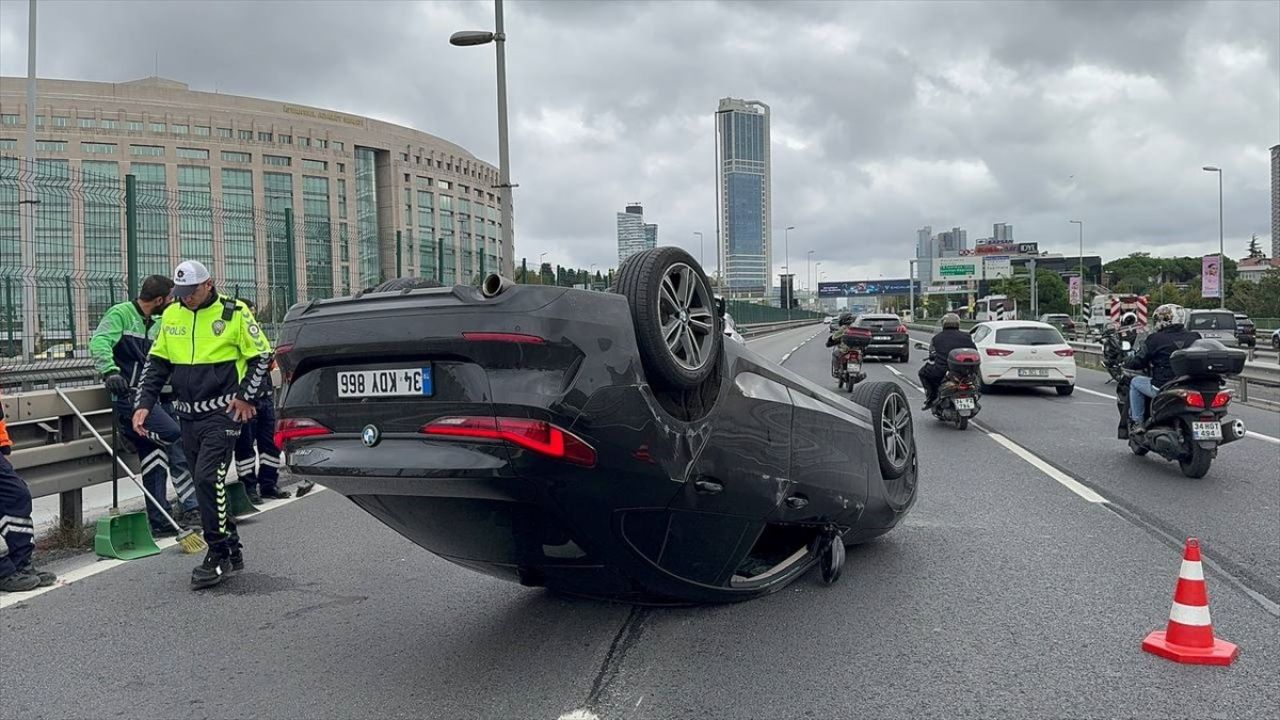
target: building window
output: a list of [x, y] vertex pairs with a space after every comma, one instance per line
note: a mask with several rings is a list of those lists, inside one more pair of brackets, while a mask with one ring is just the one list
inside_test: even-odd
[[166, 166], [162, 164], [152, 164], [133, 162], [129, 170], [137, 179], [137, 236], [139, 256], [139, 272], [144, 276], [148, 274], [159, 274], [170, 276], [173, 270], [169, 249], [170, 227], [170, 198], [166, 189]]
[[179, 203], [180, 208], [179, 223], [180, 252], [182, 257], [201, 260], [210, 264], [213, 259], [213, 227], [211, 185], [211, 173], [209, 167], [180, 165], [177, 169], [178, 173]]
[[336, 167], [338, 173], [345, 173], [345, 163], [338, 163], [337, 162]]
[[142, 145], [130, 145], [131, 155], [136, 156], [163, 157], [166, 149], [162, 146]]
[[193, 131], [193, 135], [205, 137], [210, 136], [211, 130], [210, 126], [194, 126]]
[[224, 284], [239, 296], [249, 298], [257, 302], [257, 258], [255, 236], [253, 178], [253, 171], [223, 168], [221, 172], [222, 184], [222, 221], [223, 235], [222, 244], [225, 261]]
[[67, 142], [56, 140], [36, 140], [36, 150], [39, 152], [65, 152], [67, 149]]
[[366, 148], [355, 148], [356, 162], [355, 173], [356, 233], [357, 281], [360, 288], [372, 287], [383, 280], [381, 270], [381, 250], [379, 238], [376, 154], [374, 150]]
[[413, 216], [412, 189], [408, 187], [403, 188], [404, 208], [404, 224], [407, 226], [413, 226]]
[[295, 299], [286, 296], [287, 288], [293, 284], [289, 275], [290, 257], [285, 222], [285, 209], [293, 208], [293, 175], [286, 173], [263, 172], [266, 212], [266, 261], [267, 281], [271, 290], [270, 302], [271, 314], [270, 319], [260, 318], [272, 322], [280, 322], [283, 318], [284, 312]]
[[85, 160], [81, 164], [84, 190], [80, 207], [85, 265], [92, 279], [85, 288], [88, 314], [92, 318], [100, 317], [121, 297], [113, 297], [113, 290], [118, 293], [125, 286], [121, 252], [123, 192], [118, 162]]
[[250, 141], [253, 139], [253, 130], [248, 130], [242, 129], [237, 131], [237, 136], [239, 140]]
[[333, 261], [332, 226], [329, 211], [329, 179], [325, 177], [303, 176], [303, 226], [302, 230], [305, 246], [307, 288], [309, 298], [328, 298], [333, 296]]
[[324, 139], [315, 139], [315, 146], [320, 149], [326, 149], [328, 146], [328, 141]]
[[327, 172], [328, 167], [328, 163], [324, 161], [313, 160], [309, 159], [303, 159], [301, 163], [303, 168], [307, 170]]
[[0, 121], [3, 125], [14, 126], [22, 124], [19, 114], [6, 113], [4, 114], [0, 114]]
[[100, 122], [100, 128], [110, 130], [115, 130], [119, 128], [119, 123], [117, 120], [107, 119], [102, 119]]
[[94, 118], [78, 118], [77, 124], [79, 128], [84, 129], [90, 129], [94, 128], [96, 124]]
[[268, 155], [264, 154], [261, 159], [265, 165], [280, 166], [291, 166], [291, 157], [283, 156]]
[[149, 128], [150, 132], [155, 133], [164, 133], [166, 129], [165, 123], [149, 122]]
[[434, 184], [430, 177], [418, 176], [417, 180], [419, 187], [430, 187]]
[[65, 116], [54, 116], [52, 120], [53, 120], [53, 127], [60, 128], [64, 128], [69, 127], [70, 123], [70, 118]]
[[285, 144], [287, 145], [292, 144], [292, 136], [287, 134], [281, 134], [276, 136], [280, 144]]
[[0, 150], [12, 149], [16, 149], [17, 145], [16, 139], [0, 139]]
[[189, 131], [189, 126], [185, 124], [175, 124], [170, 126], [172, 131], [175, 135], [187, 135]]
[[442, 190], [450, 190], [452, 186], [450, 182], [441, 179], [438, 183], [438, 187]]
[[310, 138], [304, 137], [299, 137], [297, 140], [297, 145], [300, 147], [310, 147]]
[[403, 162], [408, 163], [409, 161], [409, 154], [407, 153], [401, 153], [400, 155]]
[[180, 147], [176, 149], [176, 153], [179, 158], [190, 159], [196, 159], [209, 160], [209, 152], [207, 149], [193, 148], [184, 148]]
[[264, 142], [268, 143], [273, 141], [273, 134], [270, 132], [264, 132], [260, 131], [257, 135], [258, 142]]
[[233, 138], [233, 132], [231, 128], [224, 128], [221, 127], [217, 128], [218, 136], [224, 138]]
[[347, 219], [348, 215], [347, 204], [347, 185], [346, 180], [341, 178], [336, 180], [337, 186], [337, 195], [339, 219]]
[[226, 151], [225, 150], [221, 152], [221, 158], [223, 162], [236, 163], [251, 163], [251, 154], [246, 152]]
[[415, 155], [414, 157], [414, 161], [416, 165], [421, 165], [421, 156], [419, 155]]
[[341, 141], [333, 141], [332, 146], [335, 151], [345, 151], [345, 144]]

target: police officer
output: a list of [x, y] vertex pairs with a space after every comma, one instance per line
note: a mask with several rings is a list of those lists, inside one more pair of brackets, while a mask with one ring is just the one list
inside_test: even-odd
[[[124, 435], [136, 447], [141, 464], [143, 484], [154, 498], [163, 503], [167, 497], [167, 481], [170, 477], [188, 520], [197, 520], [198, 512], [193, 483], [181, 441], [181, 432], [166, 398], [148, 416], [145, 435], [135, 434], [132, 424], [134, 389], [138, 383], [151, 346], [159, 329], [158, 319], [166, 304], [174, 283], [167, 277], [153, 274], [143, 281], [137, 299], [115, 305], [106, 312], [90, 340], [89, 347], [96, 366], [113, 398], [113, 406]], [[173, 535], [177, 532], [158, 508], [149, 503], [146, 508], [153, 535]]]
[[32, 498], [29, 489], [23, 480], [18, 476], [9, 460], [12, 444], [7, 431], [2, 405], [0, 405], [0, 591], [19, 592], [32, 590], [38, 587], [51, 585], [57, 580], [55, 575], [35, 568], [31, 560], [34, 547], [34, 524], [31, 516]]
[[[235, 447], [235, 458], [237, 474], [251, 502], [261, 502], [263, 498], [272, 499], [285, 499], [291, 497], [289, 492], [278, 488], [278, 470], [281, 461], [280, 452], [274, 441], [275, 417], [274, 399], [271, 383], [268, 379], [266, 389], [255, 404], [256, 417], [244, 425]], [[252, 313], [255, 309], [251, 300], [239, 299]]]
[[193, 471], [205, 539], [210, 548], [202, 564], [191, 572], [193, 589], [215, 586], [245, 565], [236, 526], [229, 513], [224, 478], [242, 424], [254, 418], [256, 401], [270, 386], [268, 375], [271, 359], [271, 347], [249, 309], [231, 297], [219, 295], [207, 268], [199, 261], [184, 261], [175, 269], [173, 296], [178, 300], [163, 313], [161, 331], [152, 346], [136, 396], [133, 426], [140, 435], [164, 385], [171, 377], [175, 395], [174, 409], [180, 420], [184, 445]]

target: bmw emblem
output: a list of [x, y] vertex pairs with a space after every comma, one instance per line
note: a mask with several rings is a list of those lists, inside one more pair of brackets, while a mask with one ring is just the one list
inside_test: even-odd
[[362, 441], [366, 446], [371, 448], [377, 445], [380, 441], [381, 435], [379, 430], [375, 425], [369, 424], [364, 427], [362, 431]]

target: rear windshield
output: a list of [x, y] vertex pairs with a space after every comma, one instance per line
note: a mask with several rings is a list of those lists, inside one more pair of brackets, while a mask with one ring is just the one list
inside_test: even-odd
[[995, 342], [1000, 344], [1019, 345], [1053, 345], [1066, 344], [1058, 330], [1051, 328], [1029, 327], [998, 328], [995, 337]]
[[1234, 330], [1236, 327], [1236, 322], [1234, 316], [1230, 313], [1195, 313], [1190, 316], [1188, 327], [1189, 330]]
[[894, 315], [889, 317], [864, 317], [855, 325], [858, 327], [878, 330], [883, 329], [895, 329], [901, 324], [901, 320]]

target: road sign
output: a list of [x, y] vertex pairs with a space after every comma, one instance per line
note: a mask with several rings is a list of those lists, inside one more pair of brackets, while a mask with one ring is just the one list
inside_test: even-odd
[[1081, 304], [1082, 288], [1080, 276], [1072, 276], [1069, 280], [1069, 303], [1073, 305], [1077, 305]]
[[1004, 278], [1010, 278], [1013, 274], [1010, 256], [989, 256], [983, 258], [983, 265], [984, 279], [989, 280]]
[[981, 279], [982, 273], [982, 258], [959, 257], [961, 258], [934, 258], [933, 263], [933, 278], [934, 282], [963, 281]]

